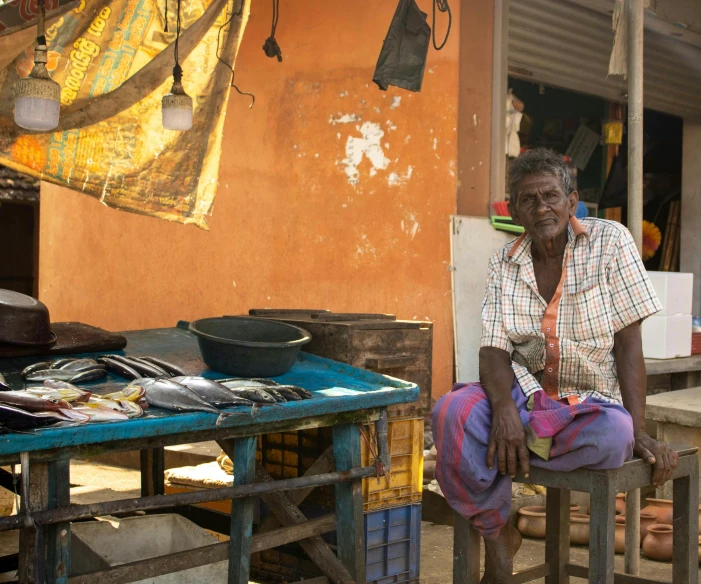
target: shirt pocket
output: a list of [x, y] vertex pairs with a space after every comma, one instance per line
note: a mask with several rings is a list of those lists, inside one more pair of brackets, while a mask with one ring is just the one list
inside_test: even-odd
[[605, 343], [607, 338], [612, 334], [612, 329], [610, 309], [610, 296], [606, 284], [596, 277], [591, 277], [583, 281], [580, 285], [570, 287], [563, 300], [567, 304], [560, 309], [562, 318], [559, 336], [574, 341], [586, 341], [599, 340], [596, 344]]

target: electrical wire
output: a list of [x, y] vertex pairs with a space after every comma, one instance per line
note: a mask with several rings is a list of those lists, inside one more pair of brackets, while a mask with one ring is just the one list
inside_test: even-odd
[[232, 87], [240, 94], [250, 96], [252, 100], [249, 108], [252, 108], [255, 102], [255, 96], [251, 93], [240, 90], [235, 84], [235, 73], [234, 68], [220, 57], [221, 34], [223, 29], [231, 23], [234, 17], [241, 16], [243, 10], [244, 4], [246, 0], [241, 0], [241, 4], [238, 11], [233, 10], [236, 0], [233, 0], [231, 17], [219, 28], [217, 39], [216, 55], [217, 59], [231, 71], [231, 78], [230, 87]]
[[[452, 13], [447, 0], [433, 0], [433, 16], [432, 39], [433, 46], [435, 50], [440, 51], [446, 44], [451, 30], [452, 22]], [[442, 13], [448, 12], [448, 26], [445, 37], [439, 47], [436, 42], [436, 7]]]

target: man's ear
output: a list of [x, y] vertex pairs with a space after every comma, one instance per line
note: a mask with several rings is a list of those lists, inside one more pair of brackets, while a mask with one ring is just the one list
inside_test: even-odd
[[570, 218], [575, 216], [579, 201], [579, 196], [576, 190], [570, 193], [568, 197], [568, 202], [569, 212]]
[[516, 208], [516, 205], [512, 203], [512, 200], [508, 200], [507, 207], [513, 221], [515, 225], [522, 225], [518, 212]]

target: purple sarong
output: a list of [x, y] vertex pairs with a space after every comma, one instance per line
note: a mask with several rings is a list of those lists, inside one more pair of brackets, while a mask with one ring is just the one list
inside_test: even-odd
[[[487, 468], [486, 456], [491, 428], [492, 415], [490, 403], [480, 383], [458, 384], [438, 401], [432, 412], [432, 428], [437, 451], [436, 478], [450, 506], [463, 517], [471, 521], [474, 528], [485, 538], [495, 538], [507, 520], [511, 509], [511, 477], [499, 475], [496, 460], [492, 471]], [[532, 454], [530, 458], [531, 465], [558, 471], [569, 471], [579, 468], [604, 469], [617, 468], [632, 457], [634, 444], [632, 419], [622, 405], [591, 398], [572, 405], [550, 399], [543, 391], [533, 395], [532, 411], [528, 410], [528, 400], [515, 380], [511, 393], [524, 425], [537, 438], [552, 438], [549, 461]]]

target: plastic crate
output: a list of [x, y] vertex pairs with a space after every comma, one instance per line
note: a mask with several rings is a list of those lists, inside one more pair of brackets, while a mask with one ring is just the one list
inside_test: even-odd
[[421, 504], [413, 504], [365, 513], [366, 557], [366, 576], [368, 584], [397, 584], [418, 581], [420, 568]]
[[[390, 478], [364, 478], [362, 488], [365, 511], [420, 502], [422, 497], [424, 422], [423, 418], [398, 418], [389, 420], [388, 440], [391, 459]], [[261, 437], [259, 456], [264, 467], [276, 480], [302, 476], [333, 442], [331, 428], [319, 428], [293, 432], [265, 435]], [[315, 489], [307, 499], [307, 503], [326, 508], [334, 508], [334, 493], [332, 485]], [[361, 438], [361, 460], [363, 466], [371, 465], [373, 461], [365, 440]], [[365, 433], [370, 437], [374, 432], [374, 423], [371, 423]]]

